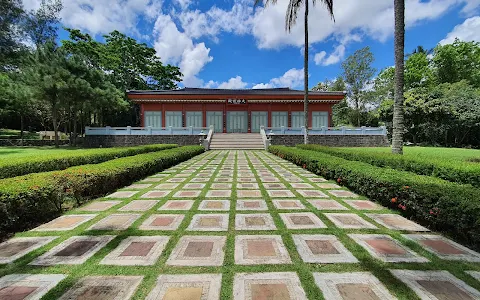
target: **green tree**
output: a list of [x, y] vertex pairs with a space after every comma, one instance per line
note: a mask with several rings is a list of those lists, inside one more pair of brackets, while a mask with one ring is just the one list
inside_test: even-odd
[[1, 13], [0, 22], [0, 60], [1, 68], [5, 70], [5, 65], [11, 63], [14, 58], [15, 58], [18, 51], [21, 46], [18, 41], [20, 36], [18, 26], [22, 21], [24, 14], [22, 7], [22, 2], [19, 0], [0, 0], [0, 9]]
[[28, 12], [23, 25], [24, 29], [31, 42], [37, 47], [45, 44], [48, 42], [54, 42], [58, 35], [57, 32], [57, 27], [60, 21], [60, 13], [63, 7], [61, 0], [41, 0], [40, 7], [38, 10], [32, 10]]
[[394, 0], [395, 35], [394, 39], [395, 67], [395, 88], [394, 101], [393, 122], [392, 145], [392, 153], [397, 154], [403, 154], [404, 117], [404, 72], [405, 24], [405, 0]]
[[427, 53], [422, 52], [418, 52], [410, 55], [405, 62], [405, 89], [420, 87], [431, 86], [435, 80], [434, 76]]

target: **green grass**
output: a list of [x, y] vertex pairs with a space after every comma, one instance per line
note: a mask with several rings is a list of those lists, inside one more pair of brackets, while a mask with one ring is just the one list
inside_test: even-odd
[[5, 160], [21, 158], [35, 156], [42, 156], [56, 154], [61, 154], [80, 153], [86, 149], [71, 147], [63, 147], [59, 148], [51, 147], [0, 147], [0, 161]]
[[[8, 129], [0, 129], [0, 139], [20, 139], [21, 134], [20, 130]], [[36, 139], [36, 140], [40, 139], [40, 135], [36, 132], [32, 132], [24, 131], [24, 139]]]

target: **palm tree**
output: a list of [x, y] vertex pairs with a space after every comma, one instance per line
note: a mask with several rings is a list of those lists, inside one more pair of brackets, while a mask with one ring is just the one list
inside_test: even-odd
[[[304, 32], [305, 36], [304, 51], [304, 117], [306, 134], [305, 135], [305, 144], [309, 143], [308, 142], [308, 94], [309, 90], [308, 85], [308, 24], [309, 4], [309, 0], [289, 0], [288, 8], [287, 8], [285, 20], [285, 30], [290, 33], [292, 28], [295, 24], [298, 16], [298, 12], [304, 3], [305, 7]], [[334, 21], [333, 4], [333, 0], [320, 0], [326, 7], [328, 12]], [[265, 0], [265, 5], [267, 5], [271, 2], [272, 4], [276, 4], [278, 0]], [[255, 5], [258, 5], [264, 1], [262, 0], [255, 0]], [[318, 0], [312, 0], [314, 6]]]
[[403, 154], [404, 115], [404, 57], [405, 35], [405, 0], [394, 0], [395, 28], [394, 46], [395, 58], [395, 84], [394, 107], [393, 122], [392, 145], [392, 154]]

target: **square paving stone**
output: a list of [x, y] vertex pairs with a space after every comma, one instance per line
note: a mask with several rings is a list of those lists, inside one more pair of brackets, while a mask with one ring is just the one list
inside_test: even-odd
[[201, 183], [188, 183], [183, 186], [183, 189], [194, 189], [199, 190], [203, 189], [206, 185], [207, 184]]
[[259, 185], [256, 183], [238, 183], [237, 186], [238, 189], [253, 189], [257, 190], [259, 189]]
[[210, 187], [212, 189], [218, 189], [220, 190], [225, 189], [223, 190], [228, 189], [232, 189], [232, 184], [230, 183], [212, 183]]
[[321, 290], [325, 299], [328, 300], [392, 300], [396, 299], [377, 278], [370, 273], [366, 272], [352, 272], [350, 273], [313, 273], [317, 285]]
[[120, 211], [146, 211], [150, 209], [154, 206], [160, 201], [157, 200], [136, 200], [132, 201], [126, 205], [118, 209]]
[[324, 193], [320, 191], [316, 190], [298, 190], [296, 191], [304, 197], [311, 198], [328, 198], [328, 196]]
[[178, 187], [180, 185], [177, 183], [162, 183], [155, 186], [155, 189], [162, 190], [172, 190]]
[[240, 235], [235, 237], [235, 263], [241, 265], [273, 264], [291, 264], [291, 259], [280, 235]]
[[140, 230], [176, 230], [179, 226], [183, 220], [185, 216], [181, 214], [155, 214], [147, 218], [139, 227]]
[[193, 200], [169, 200], [158, 209], [159, 210], [190, 210], [193, 205], [195, 201]]
[[97, 216], [94, 214], [80, 214], [78, 215], [67, 215], [61, 216], [53, 220], [34, 229], [31, 231], [64, 231], [71, 230], [91, 220]]
[[280, 182], [280, 179], [279, 179], [275, 177], [260, 177], [260, 181], [263, 182], [269, 182], [273, 183]]
[[268, 210], [267, 203], [263, 200], [255, 200], [251, 199], [253, 200], [237, 200], [236, 205], [236, 209], [239, 210], [245, 210], [260, 211], [264, 211]]
[[267, 190], [267, 192], [270, 197], [287, 198], [295, 197], [295, 195], [289, 190]]
[[226, 236], [182, 236], [168, 259], [165, 265], [186, 266], [222, 266], [224, 259], [224, 249], [226, 241]]
[[215, 198], [220, 197], [227, 198], [231, 196], [231, 190], [209, 190], [206, 194], [206, 196], [204, 197], [211, 198]]
[[322, 235], [318, 234], [310, 235], [292, 235], [292, 236], [298, 252], [304, 262], [309, 263], [357, 263], [358, 261], [351, 252], [348, 251], [338, 239], [335, 235]]
[[191, 183], [198, 183], [207, 182], [211, 179], [207, 177], [196, 177], [190, 180]]
[[116, 236], [108, 235], [103, 235], [101, 236], [74, 236], [66, 240], [53, 248], [44, 254], [38, 257], [29, 264], [32, 265], [36, 265], [47, 266], [60, 264], [77, 265], [85, 262], [97, 252], [111, 241]]
[[400, 242], [387, 235], [377, 234], [349, 234], [348, 236], [369, 252], [372, 256], [385, 262], [415, 262], [419, 263], [428, 262], [429, 260], [419, 255], [400, 243]]
[[220, 300], [220, 294], [222, 275], [220, 274], [193, 274], [191, 275], [160, 275], [157, 280], [155, 286], [145, 300]]
[[257, 198], [262, 197], [261, 191], [259, 190], [242, 190], [238, 189], [237, 192], [237, 197], [240, 198]]
[[480, 272], [478, 271], [466, 271], [466, 273], [470, 275], [476, 279], [476, 280], [480, 281]]
[[317, 186], [323, 189], [338, 189], [342, 187], [338, 185], [333, 183], [318, 183]]
[[85, 206], [78, 209], [78, 211], [83, 211], [96, 212], [105, 211], [122, 202], [123, 201], [95, 201], [97, 202], [93, 202]]
[[409, 287], [422, 299], [455, 300], [467, 300], [480, 299], [480, 292], [465, 283], [448, 272], [446, 271], [425, 271], [403, 270], [390, 270], [391, 273], [397, 278], [403, 282]]
[[347, 229], [361, 229], [365, 228], [370, 229], [377, 229], [377, 227], [355, 214], [347, 213], [325, 213], [325, 216], [333, 222], [337, 227]]
[[142, 214], [112, 214], [107, 216], [98, 222], [89, 227], [88, 230], [125, 230], [129, 228]]
[[166, 236], [130, 236], [120, 242], [121, 243], [100, 262], [100, 264], [107, 265], [137, 266], [141, 266], [154, 265], [160, 256], [166, 245], [170, 237]]
[[0, 264], [5, 264], [10, 263], [43, 246], [58, 238], [58, 236], [50, 236], [46, 237], [21, 237], [13, 238], [0, 244]]
[[148, 182], [158, 182], [162, 180], [163, 180], [163, 178], [157, 177], [149, 177], [147, 178], [146, 178], [140, 181], [141, 182], [143, 183]]
[[257, 182], [255, 178], [253, 177], [245, 178], [247, 177], [240, 177], [242, 178], [237, 178], [237, 182], [240, 183], [255, 183]]
[[234, 300], [306, 300], [307, 298], [297, 274], [294, 272], [270, 272], [266, 273], [239, 273], [235, 274], [234, 285]]
[[291, 183], [292, 188], [297, 189], [312, 189], [314, 188], [311, 184], [307, 183]]
[[304, 212], [300, 213], [280, 213], [280, 216], [283, 221], [285, 225], [288, 229], [309, 229], [322, 228], [326, 228], [326, 226], [314, 213], [308, 212]]
[[201, 191], [188, 190], [186, 191], [180, 191], [176, 192], [173, 196], [175, 198], [195, 198], [199, 196], [201, 192]]
[[323, 178], [319, 177], [311, 177], [313, 178], [309, 178], [308, 180], [315, 183], [323, 182], [327, 182], [327, 180]]
[[153, 190], [145, 193], [140, 197], [143, 198], [162, 198], [168, 195], [171, 191], [167, 191], [163, 190], [164, 191], [158, 190]]
[[131, 298], [140, 284], [144, 276], [88, 276], [81, 279], [60, 298], [60, 300], [75, 299], [80, 300], [105, 300], [109, 299], [116, 300], [124, 299], [127, 300]]
[[108, 198], [129, 198], [133, 196], [139, 192], [137, 191], [117, 191], [105, 197]]
[[275, 189], [284, 189], [285, 191], [286, 187], [284, 184], [280, 183], [262, 183], [264, 187], [268, 190]]
[[35, 300], [40, 299], [67, 276], [60, 274], [40, 274], [36, 275], [30, 274], [10, 274], [12, 275], [7, 275], [0, 278], [0, 299], [5, 300], [20, 300], [24, 299]]
[[187, 229], [193, 231], [228, 231], [228, 224], [229, 214], [197, 214], [194, 215], [190, 224]]
[[236, 214], [235, 221], [235, 229], [238, 230], [277, 230], [273, 220], [272, 216], [267, 213], [262, 214]]
[[358, 195], [354, 193], [347, 190], [330, 190], [327, 192], [336, 197], [345, 198], [357, 198], [358, 196]]
[[393, 214], [365, 214], [376, 222], [390, 229], [398, 230], [415, 231], [429, 231], [428, 229], [415, 223], [415, 222], [409, 220], [399, 215]]
[[166, 182], [173, 183], [180, 183], [185, 181], [186, 179], [187, 178], [175, 177], [173, 178], [167, 179]]
[[338, 202], [334, 200], [309, 200], [307, 201], [313, 205], [313, 206], [319, 210], [349, 210], [349, 209]]
[[231, 177], [225, 178], [227, 177], [216, 177], [214, 180], [214, 182], [221, 183], [229, 183], [233, 182], [233, 178]]
[[371, 201], [367, 200], [344, 200], [345, 202], [346, 203], [355, 209], [362, 210], [380, 210], [385, 208]]
[[442, 259], [449, 260], [454, 260], [474, 262], [480, 262], [480, 254], [446, 238], [439, 235], [423, 234], [406, 234], [401, 236], [414, 241], [420, 244], [424, 248], [428, 251], [436, 255]]
[[228, 200], [205, 200], [200, 203], [198, 210], [208, 211], [228, 211], [230, 208], [230, 201]]
[[277, 209], [286, 210], [298, 210], [305, 209], [305, 206], [302, 204], [300, 200], [272, 200], [272, 202]]
[[136, 184], [132, 184], [126, 187], [126, 189], [144, 189], [148, 188], [152, 186], [152, 184], [146, 184], [134, 183]]

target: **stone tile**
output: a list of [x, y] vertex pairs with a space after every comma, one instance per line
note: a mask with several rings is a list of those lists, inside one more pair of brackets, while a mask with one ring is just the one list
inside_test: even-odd
[[424, 248], [428, 251], [436, 255], [442, 259], [449, 260], [454, 260], [474, 262], [480, 262], [480, 254], [461, 245], [444, 237], [439, 235], [425, 234], [405, 234], [401, 236], [414, 241], [420, 244]]
[[327, 180], [323, 178], [319, 177], [312, 177], [314, 178], [309, 178], [308, 180], [315, 183], [323, 182], [327, 182]]
[[188, 183], [183, 186], [183, 189], [192, 189], [199, 190], [203, 189], [206, 185], [205, 183]]
[[281, 213], [279, 214], [285, 225], [289, 229], [307, 229], [326, 228], [326, 226], [314, 213], [308, 212], [304, 212], [300, 213]]
[[151, 176], [152, 177], [161, 177], [159, 178], [167, 177], [170, 175], [166, 173], [159, 173]]
[[105, 265], [137, 266], [141, 266], [154, 265], [160, 256], [166, 245], [170, 237], [166, 236], [130, 236], [121, 241], [122, 242], [99, 263]]
[[82, 264], [86, 261], [102, 248], [108, 244], [115, 236], [109, 235], [104, 235], [100, 236], [74, 236], [66, 240], [53, 248], [44, 254], [38, 257], [29, 264], [34, 265], [46, 266], [62, 264], [75, 265]]
[[323, 189], [339, 189], [342, 187], [338, 185], [333, 183], [318, 183], [317, 186]]
[[129, 198], [133, 196], [139, 192], [137, 191], [117, 191], [105, 197], [108, 198]]
[[419, 225], [414, 222], [407, 219], [399, 215], [391, 214], [365, 214], [376, 222], [390, 229], [398, 230], [415, 231], [429, 231], [428, 229]]
[[417, 294], [422, 299], [454, 300], [467, 300], [480, 299], [480, 292], [468, 285], [467, 284], [446, 271], [426, 271], [404, 270], [389, 270], [395, 277], [403, 282]]
[[325, 299], [330, 300], [392, 300], [396, 299], [377, 278], [370, 273], [366, 272], [351, 272], [349, 273], [313, 273], [317, 285], [321, 290]]
[[261, 182], [272, 183], [280, 182], [280, 179], [276, 178], [278, 177], [260, 177], [260, 180]]
[[464, 272], [470, 275], [476, 279], [476, 280], [480, 281], [480, 272], [478, 271], [466, 271]]
[[206, 194], [206, 196], [204, 197], [211, 198], [217, 198], [215, 197], [227, 198], [231, 196], [231, 190], [209, 190]]
[[235, 263], [242, 265], [273, 264], [290, 264], [291, 260], [287, 250], [284, 245], [281, 236], [277, 235], [237, 235], [235, 238]]
[[40, 299], [67, 276], [60, 274], [39, 274], [35, 275], [31, 274], [10, 274], [0, 278], [0, 299], [5, 300], [20, 300], [24, 299], [35, 300]]
[[374, 202], [367, 200], [345, 200], [345, 204], [346, 203], [355, 209], [362, 210], [380, 210], [385, 208], [379, 205]]
[[220, 294], [222, 274], [193, 274], [191, 275], [160, 275], [157, 280], [155, 286], [145, 300], [209, 300], [220, 300]]
[[212, 183], [210, 187], [212, 189], [217, 189], [221, 190], [232, 189], [232, 184], [230, 183]]
[[77, 209], [79, 211], [83, 211], [96, 212], [105, 211], [122, 202], [123, 201], [96, 201], [91, 203], [90, 203], [85, 206], [82, 207]]
[[0, 244], [0, 264], [4, 264], [11, 263], [18, 259], [35, 250], [42, 247], [47, 244], [59, 237], [57, 236], [49, 236], [47, 237], [18, 237], [10, 239]]
[[235, 274], [234, 285], [234, 299], [243, 300], [302, 300], [306, 300], [307, 298], [297, 274], [294, 272], [269, 272], [267, 273], [239, 273]]
[[179, 183], [183, 182], [188, 178], [175, 177], [173, 178], [167, 179], [166, 182], [173, 183]]
[[125, 230], [129, 228], [142, 214], [112, 214], [107, 216], [95, 224], [88, 228], [88, 230]]
[[265, 189], [269, 190], [274, 189], [283, 189], [283, 190], [287, 189], [285, 185], [281, 183], [262, 183], [262, 184], [265, 188]]
[[257, 190], [259, 189], [259, 185], [256, 183], [238, 183], [237, 186], [238, 189], [253, 189]]
[[236, 209], [239, 210], [245, 210], [260, 211], [264, 211], [268, 210], [267, 203], [263, 200], [237, 200], [236, 205]]
[[198, 210], [208, 211], [228, 211], [230, 208], [230, 201], [228, 200], [205, 200], [200, 203]]
[[257, 182], [255, 178], [256, 177], [245, 178], [247, 177], [240, 177], [242, 178], [237, 178], [237, 183], [255, 183]]
[[214, 182], [219, 183], [229, 183], [233, 182], [233, 177], [227, 177], [229, 178], [223, 177], [216, 177], [214, 180]]
[[166, 265], [185, 266], [222, 266], [224, 259], [224, 249], [226, 241], [226, 236], [182, 236], [166, 263]]
[[79, 214], [77, 215], [67, 215], [61, 216], [53, 220], [34, 229], [31, 231], [66, 231], [71, 230], [91, 220], [98, 215], [92, 214]]
[[140, 197], [142, 198], [162, 198], [167, 196], [171, 191], [170, 191], [153, 190], [145, 193]]
[[193, 205], [195, 201], [191, 200], [169, 200], [158, 209], [159, 210], [190, 210]]
[[175, 189], [180, 185], [177, 183], [162, 183], [155, 186], [155, 189], [162, 190], [171, 190]]
[[235, 221], [235, 229], [238, 230], [276, 230], [276, 227], [274, 223], [273, 219], [271, 215], [267, 213], [262, 213], [260, 214], [236, 214]]
[[157, 200], [136, 200], [132, 201], [126, 205], [118, 209], [120, 211], [146, 211], [150, 209], [156, 205], [159, 201]]
[[133, 295], [143, 279], [143, 276], [88, 276], [81, 279], [60, 298], [60, 300], [68, 300], [72, 299], [83, 300], [95, 300], [108, 299], [117, 300], [123, 299], [127, 300], [132, 298]]
[[296, 191], [304, 197], [311, 198], [328, 198], [328, 196], [324, 193], [320, 191], [316, 190], [298, 190]]
[[419, 255], [400, 243], [400, 242], [387, 235], [377, 234], [349, 234], [350, 239], [351, 238], [366, 250], [374, 257], [384, 262], [390, 262], [394, 263], [399, 262], [415, 262], [419, 263], [428, 262], [429, 260]]
[[202, 191], [187, 190], [185, 191], [180, 191], [176, 192], [173, 196], [175, 198], [195, 198], [199, 196], [201, 192]]
[[297, 189], [312, 189], [314, 188], [311, 184], [307, 183], [291, 183], [292, 188]]
[[272, 202], [277, 209], [288, 210], [298, 210], [305, 209], [305, 207], [301, 202], [300, 200], [272, 200]]
[[377, 229], [377, 227], [355, 214], [351, 213], [325, 213], [325, 216], [337, 226], [337, 227], [345, 229]]
[[259, 190], [242, 190], [238, 189], [237, 192], [237, 197], [240, 198], [257, 198], [262, 197], [261, 191]]
[[267, 190], [268, 195], [271, 197], [286, 198], [291, 198], [296, 196], [289, 190]]
[[140, 230], [176, 230], [184, 219], [184, 215], [178, 214], [155, 214], [147, 218], [139, 227]]
[[338, 202], [334, 200], [309, 200], [307, 201], [313, 205], [313, 206], [319, 210], [349, 210], [349, 209]]
[[143, 184], [135, 183], [133, 184], [132, 184], [126, 187], [126, 189], [144, 189], [148, 188], [152, 186], [152, 184]]
[[229, 214], [197, 214], [194, 215], [190, 224], [187, 229], [191, 231], [228, 231], [228, 224]]
[[156, 177], [148, 177], [140, 181], [141, 182], [143, 183], [148, 182], [158, 182], [162, 180], [163, 180], [163, 178], [155, 176]]
[[330, 235], [312, 234], [312, 235], [296, 234], [292, 235], [292, 236], [298, 252], [303, 261], [307, 263], [357, 263], [358, 261], [351, 252], [347, 250], [335, 235]]
[[189, 181], [192, 183], [200, 183], [207, 182], [211, 179], [208, 177], [196, 177], [192, 179]]
[[330, 190], [327, 192], [336, 197], [345, 198], [356, 198], [359, 196], [354, 193], [347, 190]]

